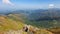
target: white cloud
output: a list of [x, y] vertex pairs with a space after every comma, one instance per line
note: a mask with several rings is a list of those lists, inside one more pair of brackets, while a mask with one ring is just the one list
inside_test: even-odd
[[1, 1], [5, 4], [14, 5], [11, 1], [10, 3], [10, 0], [3, 0]]
[[53, 4], [49, 4], [49, 8], [54, 8], [55, 5]]

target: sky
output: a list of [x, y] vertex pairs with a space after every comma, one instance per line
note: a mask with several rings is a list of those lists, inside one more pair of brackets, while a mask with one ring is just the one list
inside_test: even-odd
[[60, 8], [60, 0], [0, 0], [0, 10], [3, 9], [1, 10], [11, 9], [15, 9], [13, 10], [18, 9], [45, 9], [50, 7], [50, 6], [58, 8]]

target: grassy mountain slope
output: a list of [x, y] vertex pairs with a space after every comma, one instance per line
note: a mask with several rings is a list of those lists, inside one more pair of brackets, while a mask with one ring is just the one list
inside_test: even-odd
[[[8, 34], [9, 34], [9, 31], [11, 34], [12, 32], [19, 32], [23, 34], [31, 34], [32, 32], [33, 34], [45, 34], [46, 32], [47, 34], [52, 34], [52, 33], [44, 29], [39, 29], [39, 30], [38, 29], [36, 30], [36, 27], [32, 26], [29, 28], [30, 31], [29, 32], [25, 32], [25, 31], [18, 31], [20, 30], [23, 29], [24, 26], [25, 26], [24, 20], [22, 21], [22, 19], [20, 19], [20, 17], [17, 17], [18, 15], [17, 14], [14, 15], [12, 14], [8, 16], [3, 16], [2, 15], [0, 16], [0, 34], [5, 34], [3, 32], [8, 32]], [[12, 32], [10, 30], [12, 30]], [[18, 18], [19, 18], [19, 19]], [[27, 25], [28, 26], [28, 25]], [[48, 32], [48, 33], [47, 33]]]
[[3, 30], [16, 29], [14, 30], [21, 29], [22, 28], [24, 24], [23, 23], [18, 21], [14, 21], [14, 20], [9, 18], [5, 16], [0, 16], [0, 29]]

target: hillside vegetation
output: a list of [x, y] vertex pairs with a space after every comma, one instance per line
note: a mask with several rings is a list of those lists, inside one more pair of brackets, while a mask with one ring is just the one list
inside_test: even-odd
[[[37, 26], [34, 26], [34, 24], [32, 23], [23, 15], [22, 14], [9, 14], [8, 16], [2, 15], [0, 16], [0, 34], [53, 34], [52, 30], [57, 31], [53, 29], [49, 29], [48, 31], [47, 29], [44, 28], [42, 29], [42, 27], [41, 26], [39, 26], [40, 28], [37, 27]], [[23, 27], [25, 27], [26, 25], [30, 28], [28, 29], [29, 31], [26, 32], [24, 31]], [[28, 24], [28, 25], [27, 24]], [[36, 24], [35, 24], [36, 25]], [[30, 26], [29, 26], [30, 25]]]

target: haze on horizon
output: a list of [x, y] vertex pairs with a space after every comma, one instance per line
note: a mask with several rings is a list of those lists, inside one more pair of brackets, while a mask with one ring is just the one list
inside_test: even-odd
[[50, 7], [48, 6], [53, 6], [51, 7], [55, 6], [56, 8], [60, 8], [60, 3], [59, 5], [60, 1], [60, 0], [0, 0], [0, 9], [4, 10], [7, 9], [15, 9], [13, 10], [18, 9], [40, 9], [38, 8], [45, 9]]

